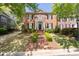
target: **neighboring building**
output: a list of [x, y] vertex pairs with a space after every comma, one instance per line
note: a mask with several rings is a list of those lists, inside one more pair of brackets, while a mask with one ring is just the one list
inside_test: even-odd
[[16, 25], [15, 19], [13, 19], [10, 17], [11, 15], [10, 16], [4, 12], [0, 12], [0, 27], [2, 27], [6, 29], [13, 29], [17, 26]]
[[64, 19], [65, 18], [59, 20], [61, 21], [58, 21], [58, 25], [61, 29], [66, 28], [77, 28], [77, 25], [76, 18], [70, 18]]
[[43, 12], [39, 11], [41, 12], [34, 12], [36, 13], [32, 12], [27, 12], [25, 17], [23, 18], [23, 22], [25, 26], [27, 29], [31, 29], [34, 28], [36, 30], [44, 30], [48, 28], [51, 29], [55, 29], [55, 28], [57, 25], [57, 19], [56, 15], [52, 15], [51, 13]]

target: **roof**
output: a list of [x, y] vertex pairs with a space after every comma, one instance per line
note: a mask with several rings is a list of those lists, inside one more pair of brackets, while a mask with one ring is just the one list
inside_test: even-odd
[[26, 14], [53, 14], [50, 12], [44, 12], [43, 10], [39, 10], [35, 12], [26, 12]]
[[53, 13], [45, 12], [26, 12], [26, 14], [51, 14]]

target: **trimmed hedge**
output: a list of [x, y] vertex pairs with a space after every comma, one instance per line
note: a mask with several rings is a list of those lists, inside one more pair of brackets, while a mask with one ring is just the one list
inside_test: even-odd
[[63, 35], [65, 35], [70, 36], [68, 35], [73, 36], [77, 36], [78, 31], [77, 33], [78, 29], [76, 28], [66, 28], [62, 29], [60, 33]]
[[57, 26], [56, 27], [53, 31], [55, 33], [60, 33], [61, 29]]

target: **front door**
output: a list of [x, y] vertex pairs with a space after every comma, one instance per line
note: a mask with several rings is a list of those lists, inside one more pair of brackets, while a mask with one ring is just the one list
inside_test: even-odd
[[43, 29], [42, 26], [43, 28], [42, 22], [38, 22], [38, 30], [42, 30]]
[[43, 29], [42, 28], [42, 24], [40, 22], [39, 26], [39, 30]]

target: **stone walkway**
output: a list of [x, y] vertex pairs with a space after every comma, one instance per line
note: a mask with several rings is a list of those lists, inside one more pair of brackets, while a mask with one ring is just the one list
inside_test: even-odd
[[50, 43], [47, 42], [49, 41], [46, 41], [46, 36], [45, 38], [44, 32], [40, 31], [38, 32], [39, 34], [39, 39], [38, 39], [41, 46], [44, 45], [43, 49], [44, 48], [45, 48], [50, 44], [51, 48], [54, 49], [58, 49], [59, 48], [59, 44], [55, 41], [53, 41]]

